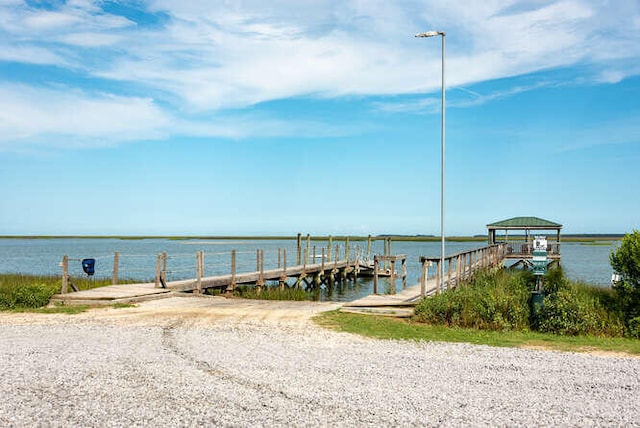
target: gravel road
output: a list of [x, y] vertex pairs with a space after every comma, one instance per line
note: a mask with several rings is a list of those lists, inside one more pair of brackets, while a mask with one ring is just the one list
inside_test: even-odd
[[175, 298], [141, 304], [138, 308], [93, 310], [81, 315], [0, 314], [0, 426], [351, 426], [549, 426], [640, 426], [640, 359], [444, 343], [418, 343], [374, 340], [323, 330], [308, 320], [314, 313], [336, 307], [329, 304], [282, 302], [239, 303], [222, 299]]

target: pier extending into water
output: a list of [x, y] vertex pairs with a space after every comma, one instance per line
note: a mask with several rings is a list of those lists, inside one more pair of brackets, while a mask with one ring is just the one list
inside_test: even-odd
[[[227, 264], [215, 271], [228, 273], [205, 276], [205, 252], [197, 251], [195, 259], [195, 278], [167, 282], [167, 260], [172, 257], [164, 253], [157, 255], [155, 283], [124, 285], [117, 285], [72, 293], [68, 293], [68, 286], [72, 284], [68, 272], [68, 257], [62, 258], [63, 275], [61, 293], [51, 300], [72, 304], [76, 301], [85, 303], [94, 298], [94, 304], [108, 304], [120, 301], [134, 301], [157, 297], [170, 292], [188, 292], [199, 295], [213, 288], [230, 297], [239, 286], [255, 287], [258, 292], [270, 282], [275, 283], [282, 289], [293, 286], [307, 290], [312, 290], [350, 280], [355, 282], [358, 276], [373, 276], [373, 294], [343, 305], [345, 309], [356, 308], [360, 311], [376, 308], [380, 311], [391, 308], [391, 312], [397, 312], [398, 308], [414, 306], [420, 299], [458, 286], [481, 270], [504, 266], [506, 260], [516, 260], [516, 265], [529, 266], [533, 257], [529, 231], [551, 229], [557, 232], [557, 242], [548, 244], [549, 262], [558, 263], [560, 256], [560, 232], [561, 225], [533, 217], [520, 217], [488, 225], [490, 244], [484, 247], [460, 252], [443, 257], [423, 256], [419, 258], [421, 269], [419, 283], [412, 286], [407, 286], [406, 254], [392, 254], [390, 237], [384, 237], [384, 254], [371, 257], [372, 237], [368, 236], [366, 253], [356, 246], [354, 252], [347, 237], [343, 249], [338, 246], [334, 247], [330, 236], [327, 247], [311, 247], [311, 237], [306, 235], [306, 249], [300, 233], [297, 237], [296, 263], [292, 266], [287, 263], [287, 249], [278, 249], [276, 266], [265, 269], [264, 249], [255, 250], [256, 269], [247, 270], [246, 259], [241, 272], [237, 267], [237, 252], [223, 253], [229, 256]], [[379, 294], [378, 280], [380, 276], [389, 277], [390, 294]], [[508, 231], [524, 228], [524, 240], [508, 241]], [[114, 255], [113, 284], [118, 282], [118, 253]], [[504, 241], [498, 241], [497, 229], [506, 229]], [[399, 277], [402, 281], [402, 289], [396, 293], [396, 281]]]
[[[324, 286], [329, 287], [349, 281], [355, 282], [358, 276], [367, 276], [390, 275], [381, 268], [374, 269], [374, 261], [357, 246], [352, 247], [348, 238], [342, 246], [334, 245], [331, 239], [326, 247], [311, 246], [311, 238], [307, 236], [306, 249], [299, 233], [294, 263], [290, 265], [286, 248], [277, 249], [277, 266], [272, 256], [272, 266], [265, 269], [265, 251], [261, 249], [255, 250], [255, 270], [247, 270], [247, 251], [239, 252], [235, 250], [224, 253], [215, 253], [217, 260], [213, 262], [215, 271], [226, 273], [205, 276], [205, 252], [199, 250], [195, 255], [195, 267], [191, 267], [194, 276], [190, 279], [169, 281], [166, 276], [169, 272], [168, 261], [174, 258], [166, 253], [158, 254], [155, 263], [155, 281], [147, 283], [119, 284], [119, 262], [123, 259], [117, 251], [113, 258], [112, 286], [79, 291], [73, 284], [73, 279], [69, 274], [69, 261], [82, 262], [87, 259], [74, 259], [64, 256], [61, 263], [62, 271], [62, 284], [60, 293], [52, 298], [52, 302], [62, 302], [66, 304], [110, 304], [120, 302], [130, 302], [162, 297], [169, 292], [187, 292], [200, 295], [214, 288], [220, 294], [231, 296], [238, 286], [255, 287], [258, 292], [269, 283], [277, 283], [281, 290], [287, 287], [294, 287], [306, 290], [314, 290]], [[385, 251], [391, 251], [391, 246], [385, 237]], [[226, 266], [222, 264], [221, 257], [228, 256]], [[371, 238], [368, 239], [367, 252], [371, 251]], [[243, 270], [238, 269], [239, 264], [245, 266]], [[75, 292], [69, 294], [70, 286]], [[406, 281], [406, 269], [403, 277]], [[242, 255], [240, 264], [238, 256]], [[275, 255], [272, 248], [271, 256]]]
[[[445, 272], [444, 278], [440, 276], [440, 267], [441, 259], [437, 257], [420, 257], [422, 269], [419, 283], [410, 287], [404, 287], [399, 293], [385, 294], [374, 294], [344, 304], [342, 310], [348, 312], [398, 316], [410, 316], [413, 312], [413, 307], [423, 298], [458, 286], [465, 280], [469, 279], [479, 271], [502, 266], [508, 252], [508, 244], [502, 243], [448, 255], [444, 258]], [[428, 275], [431, 270], [435, 275]]]

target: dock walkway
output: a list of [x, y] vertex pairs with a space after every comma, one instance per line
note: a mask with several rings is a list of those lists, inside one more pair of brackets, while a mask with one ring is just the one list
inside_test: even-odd
[[372, 265], [367, 262], [346, 259], [327, 262], [309, 264], [243, 273], [236, 273], [200, 278], [167, 282], [163, 288], [152, 283], [120, 284], [96, 288], [69, 293], [62, 293], [54, 295], [51, 300], [51, 304], [78, 305], [110, 305], [118, 303], [131, 303], [167, 297], [172, 293], [189, 292], [196, 294], [200, 293], [209, 288], [215, 288], [224, 291], [233, 291], [238, 285], [249, 284], [264, 285], [266, 281], [279, 281], [282, 287], [289, 278], [295, 278], [298, 286], [312, 288], [321, 284], [334, 281], [338, 282], [351, 278], [356, 278], [358, 274], [370, 273]]

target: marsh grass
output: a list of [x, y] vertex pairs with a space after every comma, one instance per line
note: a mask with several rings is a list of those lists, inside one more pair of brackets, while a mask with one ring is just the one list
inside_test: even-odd
[[[0, 310], [20, 310], [41, 308], [47, 305], [53, 295], [59, 293], [62, 281], [60, 276], [45, 276], [18, 274], [0, 274]], [[80, 290], [84, 290], [111, 285], [111, 278], [96, 279], [83, 277], [85, 278], [70, 278], [74, 285]], [[122, 280], [121, 283], [133, 283], [140, 281], [126, 280]]]
[[286, 287], [282, 290], [277, 286], [272, 287], [263, 287], [259, 293], [255, 287], [239, 287], [236, 291], [236, 295], [242, 298], [260, 300], [272, 300], [295, 301], [313, 300], [314, 294], [313, 292], [309, 292], [299, 288], [293, 287]]

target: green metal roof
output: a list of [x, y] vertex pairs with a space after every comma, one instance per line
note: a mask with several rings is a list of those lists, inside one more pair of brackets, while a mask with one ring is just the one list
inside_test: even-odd
[[524, 229], [529, 228], [541, 228], [558, 229], [562, 228], [562, 225], [554, 222], [536, 217], [515, 217], [513, 218], [493, 223], [487, 225], [487, 227], [492, 229], [509, 228], [520, 228]]

